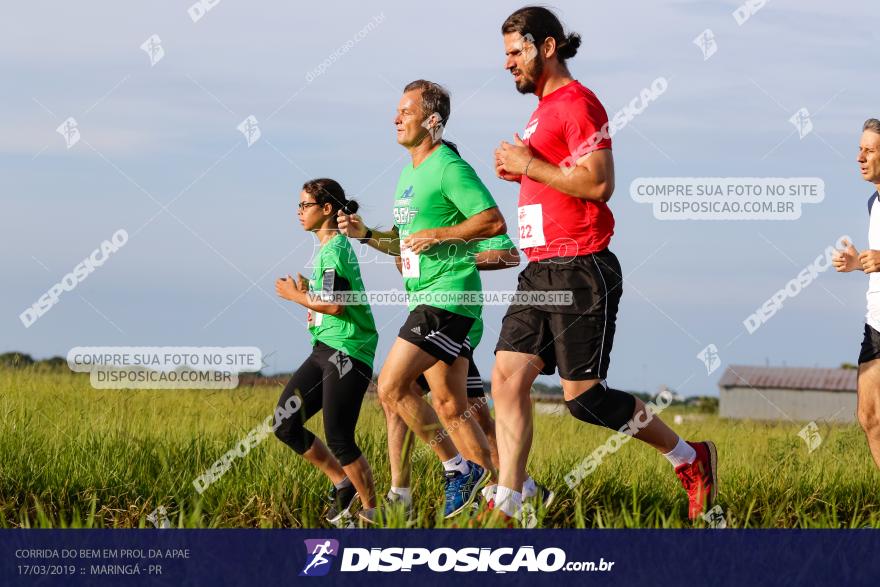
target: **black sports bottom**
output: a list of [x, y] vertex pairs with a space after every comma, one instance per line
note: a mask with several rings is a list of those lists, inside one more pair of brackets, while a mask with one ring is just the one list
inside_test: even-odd
[[355, 430], [363, 398], [372, 378], [372, 369], [366, 364], [318, 341], [310, 355], [292, 376], [283, 391], [278, 402], [279, 408], [284, 407], [293, 395], [299, 396], [302, 402], [300, 409], [281, 423], [275, 433], [277, 437], [299, 454], [306, 452], [313, 444], [316, 436], [303, 426], [311, 417], [323, 409], [324, 426], [327, 446], [342, 465], [347, 465], [358, 459], [362, 454], [355, 440]]
[[474, 318], [454, 313], [447, 310], [427, 305], [418, 305], [411, 311], [399, 332], [398, 337], [414, 344], [433, 357], [450, 365], [460, 356], [470, 358], [471, 350], [470, 342], [467, 336], [474, 322]]
[[858, 364], [860, 364], [880, 358], [880, 332], [869, 325], [865, 323], [863, 341], [861, 347]]
[[573, 257], [560, 257], [529, 263], [519, 276], [517, 292], [527, 296], [529, 292], [572, 291], [572, 305], [511, 305], [504, 318], [496, 351], [510, 351], [540, 356], [545, 364], [543, 372], [552, 375], [557, 367], [561, 378], [574, 381], [606, 378], [616, 325], [616, 317], [622, 292], [622, 273], [616, 256], [607, 249], [593, 254]]

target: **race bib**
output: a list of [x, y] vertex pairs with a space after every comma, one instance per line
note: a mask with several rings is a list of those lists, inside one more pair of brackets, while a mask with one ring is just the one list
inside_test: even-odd
[[[309, 328], [321, 326], [323, 319], [323, 314], [313, 310], [308, 309], [307, 318], [307, 324]], [[309, 280], [309, 294], [315, 294], [314, 290], [312, 289], [315, 283], [315, 278]]]
[[543, 221], [542, 208], [541, 204], [524, 205], [518, 208], [519, 242], [519, 248], [526, 248], [542, 246], [546, 245], [543, 228]]
[[312, 310], [307, 310], [307, 325], [309, 328], [313, 327], [317, 327], [321, 325], [323, 320], [323, 314]]
[[401, 252], [402, 276], [405, 278], [417, 278], [420, 276], [419, 265], [419, 256], [410, 249], [403, 249]]

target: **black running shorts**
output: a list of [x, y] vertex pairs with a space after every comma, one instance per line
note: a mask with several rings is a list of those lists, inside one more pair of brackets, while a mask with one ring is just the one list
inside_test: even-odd
[[869, 325], [865, 323], [864, 331], [864, 335], [858, 362], [860, 364], [880, 358], [880, 332]]
[[471, 346], [467, 336], [474, 322], [473, 318], [465, 316], [427, 305], [419, 305], [411, 311], [406, 321], [398, 333], [398, 337], [414, 344], [432, 356], [450, 365], [460, 356], [470, 359], [471, 351]]
[[553, 374], [558, 367], [560, 378], [574, 381], [606, 378], [615, 330], [616, 317], [622, 292], [622, 273], [616, 256], [607, 249], [593, 254], [573, 257], [558, 257], [528, 264], [519, 276], [517, 293], [572, 291], [571, 304], [543, 305], [530, 304], [522, 299], [510, 306], [504, 318], [496, 351], [509, 351], [540, 356], [544, 363], [543, 374]]

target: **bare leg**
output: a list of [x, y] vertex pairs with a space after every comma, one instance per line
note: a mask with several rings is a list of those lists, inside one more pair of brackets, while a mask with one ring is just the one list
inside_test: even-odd
[[411, 460], [413, 436], [412, 432], [408, 429], [405, 421], [383, 402], [382, 406], [385, 413], [388, 441], [388, 450], [391, 473], [391, 487], [409, 487], [411, 482]]
[[538, 356], [507, 351], [497, 351], [492, 377], [492, 393], [495, 404], [496, 418], [496, 430], [500, 470], [499, 485], [515, 490], [520, 491], [527, 477], [526, 466], [531, 446], [533, 429], [530, 395], [531, 386], [543, 367], [543, 362]]
[[378, 392], [381, 401], [405, 421], [407, 425], [421, 440], [430, 445], [437, 457], [444, 461], [454, 458], [459, 453], [447, 436], [432, 443], [436, 434], [442, 427], [436, 414], [433, 410], [414, 389], [415, 379], [438, 361], [408, 341], [397, 338], [387, 357], [379, 377]]
[[302, 456], [322, 472], [335, 484], [341, 482], [347, 475], [340, 464], [321, 439], [316, 437], [312, 445]]
[[313, 444], [302, 456], [309, 462], [324, 473], [335, 486], [348, 476], [357, 491], [364, 508], [370, 508], [375, 507], [375, 489], [371, 470], [363, 454], [356, 460], [345, 467], [341, 466], [336, 458], [319, 438], [315, 438]]
[[358, 493], [362, 504], [365, 509], [373, 509], [376, 505], [376, 495], [374, 482], [370, 466], [362, 454], [358, 459], [349, 464], [342, 467], [345, 473], [351, 481]]
[[639, 422], [647, 421], [647, 424], [638, 431], [633, 437], [652, 446], [661, 453], [667, 453], [673, 450], [677, 444], [680, 438], [678, 434], [668, 427], [658, 414], [651, 414], [645, 411], [645, 405], [640, 399], [636, 398], [636, 405], [634, 414], [634, 418]]
[[880, 358], [859, 365], [858, 380], [858, 398], [857, 413], [859, 422], [866, 436], [869, 447], [876, 465], [880, 468]]
[[479, 398], [468, 398], [468, 410], [473, 413], [478, 424], [483, 431], [487, 439], [491, 455], [491, 459], [494, 467], [499, 468], [499, 462], [497, 442], [495, 430], [495, 422], [491, 415], [488, 405], [488, 399], [484, 396]]
[[458, 357], [451, 366], [440, 361], [423, 373], [430, 387], [435, 409], [446, 428], [453, 443], [465, 458], [478, 464], [497, 477], [497, 473], [492, 463], [488, 442], [484, 434], [472, 417], [466, 417], [467, 406], [466, 385], [469, 360], [464, 357]]

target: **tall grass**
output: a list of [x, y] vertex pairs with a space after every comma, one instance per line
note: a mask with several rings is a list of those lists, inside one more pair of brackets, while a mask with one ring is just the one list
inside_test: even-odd
[[[26, 369], [0, 369], [0, 527], [153, 527], [146, 517], [159, 506], [165, 506], [171, 524], [180, 527], [321, 527], [330, 482], [271, 435], [199, 496], [191, 482], [272, 413], [281, 388], [265, 387], [210, 391], [112, 391], [91, 389], [87, 375]], [[676, 428], [688, 439], [714, 439], [719, 449], [720, 504], [728, 527], [880, 527], [880, 475], [874, 466], [861, 431], [854, 425], [819, 426], [824, 442], [811, 454], [797, 433], [802, 425], [790, 423], [766, 424], [685, 416], [685, 422]], [[686, 518], [686, 497], [667, 462], [652, 449], [634, 440], [609, 457], [573, 491], [563, 481], [567, 472], [610, 436], [607, 430], [582, 424], [569, 416], [538, 415], [529, 472], [558, 494], [552, 509], [539, 513], [541, 527], [669, 528], [694, 526]], [[463, 521], [442, 522], [442, 469], [429, 450], [419, 450], [415, 459], [413, 477], [417, 527], [461, 526]], [[366, 400], [359, 425], [359, 444], [372, 465], [380, 494], [389, 487], [383, 417], [374, 399]], [[308, 425], [317, 435], [323, 435], [320, 415]]]

